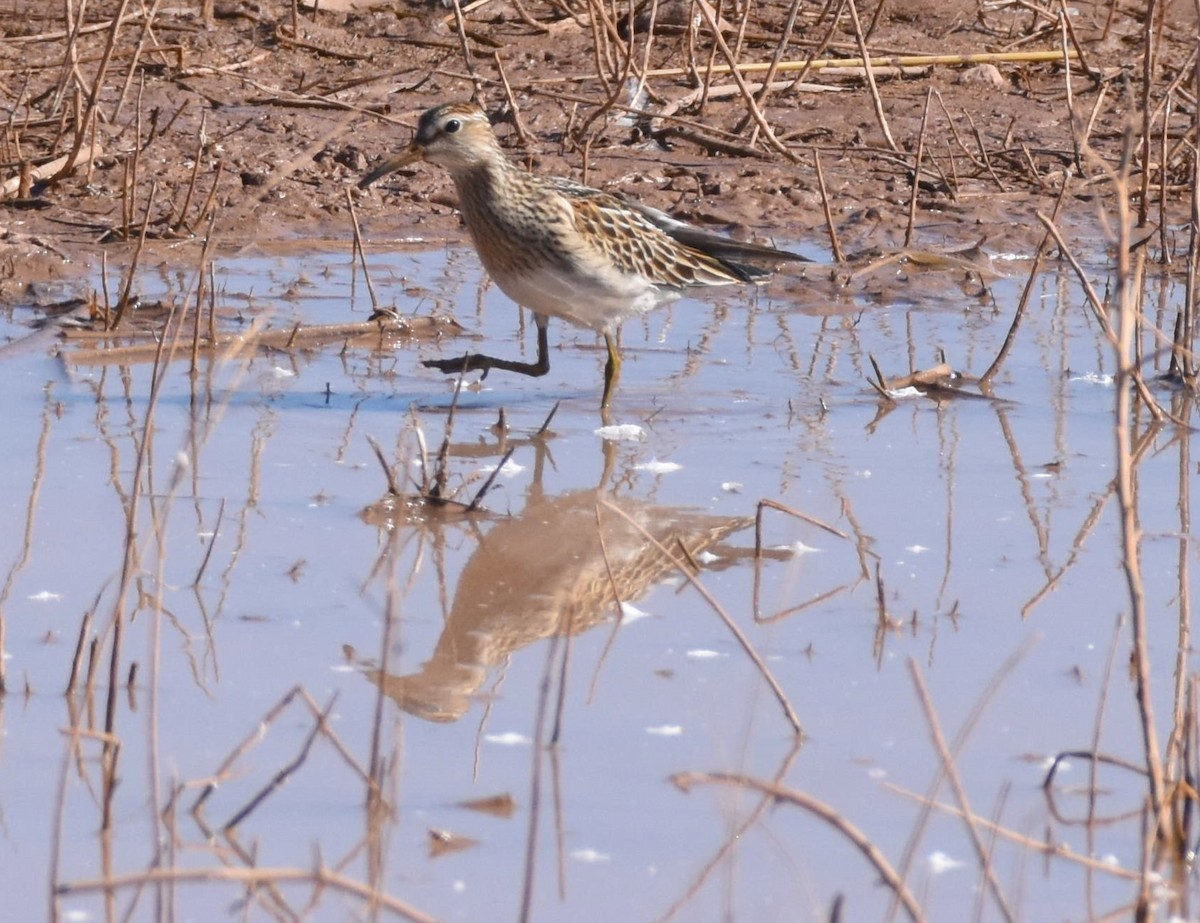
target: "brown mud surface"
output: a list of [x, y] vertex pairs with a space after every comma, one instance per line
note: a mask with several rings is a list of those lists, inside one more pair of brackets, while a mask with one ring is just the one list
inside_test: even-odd
[[[2, 276], [10, 297], [29, 281], [97, 264], [102, 248], [146, 234], [147, 239], [200, 240], [213, 220], [218, 244], [350, 238], [352, 199], [368, 241], [459, 235], [452, 188], [444, 172], [422, 164], [361, 193], [355, 183], [376, 161], [407, 144], [418, 112], [435, 103], [476, 95], [496, 117], [503, 144], [528, 167], [616, 189], [690, 220], [741, 235], [809, 241], [811, 255], [829, 258], [829, 232], [813, 157], [820, 155], [834, 227], [847, 254], [903, 246], [918, 142], [927, 117], [913, 245], [940, 248], [988, 240], [988, 249], [1027, 252], [1043, 233], [1034, 212], [1050, 211], [1066, 177], [1082, 231], [1100, 232], [1099, 209], [1113, 189], [1104, 171], [1118, 163], [1127, 130], [1132, 140], [1129, 180], [1135, 205], [1146, 192], [1149, 226], [1188, 199], [1195, 19], [1188, 4], [1160, 3], [1161, 18], [1148, 24], [1141, 8], [1114, 2], [1044, 6], [1038, 3], [905, 2], [790, 6], [777, 0], [714, 9], [700, 0], [642, 3], [631, 17], [629, 6], [581, 0], [483, 0], [457, 11], [439, 4], [322, 0], [317, 11], [283, 2], [66, 3], [14, 0], [0, 9], [6, 118]], [[1060, 60], [886, 67], [889, 55], [1057, 52]], [[747, 93], [721, 65], [773, 60], [787, 63], [754, 117]], [[860, 70], [798, 68], [805, 60], [857, 57], [864, 46], [878, 69], [874, 90]], [[635, 73], [675, 67], [690, 73], [650, 77], [633, 113]], [[44, 164], [76, 152], [79, 166], [55, 172]], [[707, 24], [720, 15], [720, 43]], [[1064, 69], [1063, 49], [1079, 53]]]

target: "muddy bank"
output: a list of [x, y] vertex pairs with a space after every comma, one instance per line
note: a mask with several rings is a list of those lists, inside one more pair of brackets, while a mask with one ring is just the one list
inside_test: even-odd
[[[1101, 3], [1075, 4], [1068, 25], [1027, 5], [982, 12], [968, 2], [891, 5], [802, 9], [790, 24], [788, 4], [773, 2], [724, 13], [715, 43], [708, 6], [669, 3], [615, 21], [600, 6], [498, 1], [472, 4], [461, 17], [439, 5], [390, 6], [353, 1], [294, 12], [291, 4], [226, 2], [131, 11], [115, 2], [89, 4], [81, 21], [65, 21], [60, 8], [26, 1], [0, 11], [8, 103], [2, 267], [10, 292], [33, 279], [73, 274], [107, 252], [120, 265], [138, 237], [183, 242], [202, 238], [212, 225], [220, 244], [350, 237], [352, 200], [369, 241], [461, 235], [451, 184], [441, 170], [417, 167], [366, 193], [354, 184], [373, 163], [407, 143], [417, 113], [433, 103], [476, 95], [498, 117], [505, 147], [529, 167], [612, 187], [688, 219], [743, 235], [809, 242], [828, 259], [831, 224], [846, 254], [903, 245], [913, 210], [912, 240], [924, 246], [957, 246], [986, 238], [991, 249], [1027, 252], [1042, 233], [1033, 213], [1050, 210], [1065, 178], [1072, 178], [1065, 219], [1094, 233], [1111, 187], [1103, 173], [1118, 160], [1124, 129], [1146, 94], [1153, 117], [1129, 126], [1150, 141], [1130, 167], [1135, 202], [1145, 187], [1149, 220], [1186, 204], [1188, 168], [1182, 138], [1193, 116], [1174, 94], [1191, 29], [1168, 29], [1154, 45], [1149, 85], [1142, 86], [1142, 57], [1150, 34], [1138, 15]], [[733, 81], [727, 62], [763, 64], [780, 61], [769, 95], [750, 105], [760, 70]], [[1027, 59], [891, 66], [891, 55], [1024, 55]], [[871, 82], [861, 68], [804, 66], [858, 57], [863, 47], [877, 64]], [[921, 183], [912, 209], [912, 177], [923, 126]], [[815, 162], [820, 157], [831, 218], [825, 218]], [[632, 76], [645, 71], [645, 94], [631, 100]], [[1172, 21], [1192, 14], [1174, 3]]]

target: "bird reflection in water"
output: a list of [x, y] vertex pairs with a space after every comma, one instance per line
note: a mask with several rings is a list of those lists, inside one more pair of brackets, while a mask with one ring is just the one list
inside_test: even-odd
[[[616, 602], [633, 603], [677, 569], [646, 534], [677, 556], [692, 558], [717, 547], [730, 535], [753, 524], [753, 517], [721, 517], [699, 510], [615, 497], [603, 486], [547, 497], [540, 488], [543, 447], [535, 443], [538, 454], [533, 481], [524, 507], [517, 515], [501, 518], [485, 530], [460, 575], [450, 611], [432, 656], [414, 673], [399, 676], [369, 669], [365, 674], [407, 713], [434, 722], [454, 722], [463, 716], [480, 692], [491, 668], [505, 663], [519, 649], [558, 634], [580, 634], [609, 620], [617, 610]], [[597, 514], [598, 503], [606, 499], [616, 504], [630, 519], [606, 509]], [[605, 485], [616, 450], [615, 444], [606, 443]], [[455, 528], [450, 522], [440, 522], [425, 528]], [[740, 555], [740, 550], [720, 557], [727, 562]]]

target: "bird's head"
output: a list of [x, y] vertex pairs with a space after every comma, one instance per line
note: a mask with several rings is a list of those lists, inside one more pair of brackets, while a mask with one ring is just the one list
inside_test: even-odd
[[414, 162], [422, 160], [440, 165], [454, 172], [470, 169], [488, 162], [497, 156], [500, 152], [487, 117], [483, 110], [471, 103], [451, 103], [429, 109], [421, 115], [415, 136], [404, 153], [383, 162], [359, 181], [360, 188], [365, 188], [380, 178]]

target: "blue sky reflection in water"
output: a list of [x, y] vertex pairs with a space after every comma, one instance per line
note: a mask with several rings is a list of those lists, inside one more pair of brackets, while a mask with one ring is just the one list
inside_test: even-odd
[[[99, 742], [63, 733], [76, 722], [63, 695], [82, 615], [94, 608], [93, 634], [109, 625], [123, 556], [124, 512], [150, 397], [150, 363], [82, 365], [30, 348], [5, 358], [8, 448], [0, 457], [5, 529], [0, 540], [8, 683], [0, 758], [0, 884], [15, 920], [46, 915], [50, 883], [140, 874], [154, 864], [214, 872], [246, 865], [309, 870], [319, 857], [359, 883], [377, 866], [381, 890], [443, 920], [515, 919], [526, 862], [539, 691], [550, 662], [555, 701], [560, 650], [549, 639], [573, 625], [560, 748], [541, 762], [533, 919], [821, 920], [839, 892], [852, 919], [881, 919], [890, 897], [857, 851], [803, 810], [714, 782], [681, 794], [672, 773], [742, 773], [795, 788], [841, 812], [899, 866], [925, 792], [939, 764], [909, 671], [916, 664], [948, 739], [958, 731], [1005, 660], [1022, 650], [955, 762], [976, 811], [1036, 840], [1047, 835], [1115, 866], [1111, 872], [1043, 861], [1026, 845], [997, 841], [994, 868], [1005, 895], [1027, 920], [1100, 913], [1129, 901], [1139, 854], [1137, 820], [1093, 830], [1053, 819], [1039, 785], [1050, 753], [1088, 747], [1106, 687], [1101, 749], [1139, 763], [1140, 738], [1127, 670], [1127, 609], [1114, 504], [1112, 356], [1065, 268], [1045, 272], [992, 399], [902, 397], [889, 406], [868, 386], [872, 355], [887, 375], [947, 363], [979, 375], [1003, 343], [1029, 263], [1001, 258], [985, 293], [978, 278], [896, 264], [839, 287], [810, 267], [811, 283], [782, 278], [755, 292], [732, 289], [658, 311], [623, 331], [625, 363], [613, 410], [625, 438], [607, 443], [596, 433], [604, 348], [590, 333], [551, 324], [551, 373], [539, 381], [496, 373], [460, 394], [448, 483], [469, 499], [509, 447], [514, 450], [480, 516], [370, 509], [386, 488], [369, 436], [414, 479], [418, 426], [433, 452], [441, 441], [454, 380], [421, 368], [418, 359], [476, 349], [513, 358], [533, 349], [533, 325], [483, 279], [469, 248], [371, 254], [373, 281], [383, 300], [403, 313], [449, 312], [478, 336], [398, 348], [262, 352], [202, 365], [194, 390], [183, 359], [166, 370], [151, 435], [149, 488], [139, 514], [142, 606], [124, 632], [124, 663], [138, 662], [136, 690], [119, 698], [119, 765], [111, 844], [101, 838]], [[371, 306], [343, 251], [218, 257], [218, 307], [225, 330], [264, 316], [281, 328], [366, 318]], [[1164, 430], [1137, 469], [1160, 722], [1169, 718], [1179, 594], [1195, 563], [1178, 511], [1192, 468], [1190, 435]], [[982, 880], [961, 821], [934, 811], [906, 877], [931, 919], [966, 919]], [[647, 545], [643, 530], [702, 564], [698, 580], [741, 626], [780, 684], [809, 737], [799, 750], [770, 690], [709, 603]], [[297, 697], [257, 734], [265, 715], [296, 686], [312, 697], [346, 752], [319, 734], [303, 762], [224, 839], [220, 829], [305, 750], [314, 715]], [[381, 744], [393, 809], [369, 849], [365, 785], [379, 682], [384, 691]], [[239, 887], [205, 880], [162, 893], [185, 919], [237, 918]], [[312, 889], [286, 883], [253, 893], [251, 919], [305, 912]], [[843, 530], [842, 539], [776, 510], [765, 513], [766, 556], [756, 579], [753, 519], [759, 499], [775, 500]], [[1136, 809], [1143, 794], [1136, 776], [1105, 771], [1102, 814]], [[143, 298], [183, 297], [192, 272], [181, 268], [141, 275]], [[1081, 817], [1088, 766], [1073, 760], [1060, 778], [1063, 814]], [[326, 888], [309, 918], [342, 919], [362, 912], [359, 900]], [[105, 919], [102, 892], [63, 896], [69, 919]], [[5, 339], [26, 336], [33, 309], [8, 307], [0, 324]], [[1169, 310], [1183, 288], [1151, 282], [1147, 314]], [[430, 857], [431, 830], [467, 838], [469, 847]], [[103, 727], [104, 696], [78, 705], [80, 727]], [[461, 806], [504, 794], [516, 803], [509, 817]], [[386, 678], [379, 673], [385, 615], [395, 614]], [[205, 782], [221, 781], [196, 817], [188, 812]], [[141, 892], [134, 919], [153, 917], [153, 888]], [[613, 584], [625, 598], [625, 623], [614, 626]], [[503, 447], [492, 428], [502, 407], [510, 429]], [[125, 886], [112, 899], [120, 914], [138, 892]], [[607, 498], [635, 524], [597, 502], [607, 468]], [[531, 438], [558, 401], [548, 438]], [[180, 788], [170, 824], [155, 821]]]

